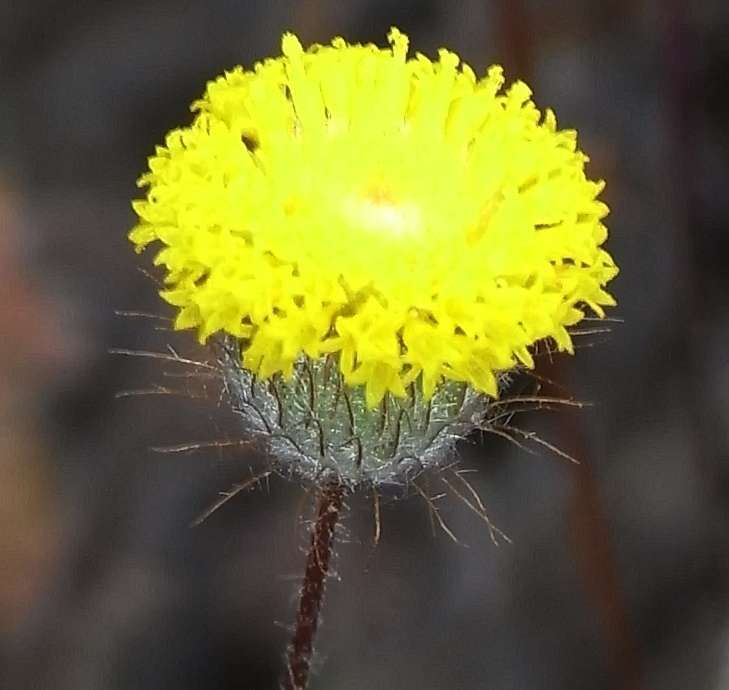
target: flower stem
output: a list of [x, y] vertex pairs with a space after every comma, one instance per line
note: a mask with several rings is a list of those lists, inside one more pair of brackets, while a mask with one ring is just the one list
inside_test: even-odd
[[325, 581], [328, 573], [334, 540], [334, 534], [343, 502], [344, 486], [338, 481], [331, 481], [322, 488], [318, 503], [317, 514], [311, 533], [311, 543], [307, 557], [305, 574], [301, 589], [294, 633], [287, 652], [287, 667], [281, 680], [281, 690], [307, 690], [311, 661], [323, 597]]

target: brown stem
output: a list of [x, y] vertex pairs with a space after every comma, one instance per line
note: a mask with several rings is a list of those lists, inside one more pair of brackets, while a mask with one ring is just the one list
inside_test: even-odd
[[319, 499], [316, 518], [311, 533], [311, 542], [306, 562], [306, 568], [300, 595], [294, 634], [287, 652], [287, 667], [281, 680], [281, 690], [306, 690], [315, 640], [323, 597], [325, 582], [329, 568], [334, 540], [334, 533], [343, 501], [344, 486], [336, 480], [323, 486]]

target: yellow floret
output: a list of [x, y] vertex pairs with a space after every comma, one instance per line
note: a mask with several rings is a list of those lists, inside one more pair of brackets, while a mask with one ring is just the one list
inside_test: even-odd
[[140, 251], [153, 240], [163, 244], [154, 261], [166, 270], [164, 298], [179, 309], [175, 328], [197, 328], [201, 342], [220, 330], [241, 339], [245, 366], [264, 378], [280, 371], [288, 377], [297, 358], [338, 352], [340, 369], [348, 384], [366, 386], [368, 404], [376, 405], [387, 392], [400, 396], [416, 380], [428, 397], [443, 377], [464, 381], [480, 392], [497, 395], [496, 375], [518, 364], [533, 367], [530, 346], [550, 337], [561, 351], [573, 351], [567, 327], [583, 319], [585, 306], [600, 317], [613, 299], [603, 288], [618, 272], [612, 259], [601, 247], [608, 234], [602, 221], [609, 209], [597, 198], [604, 185], [585, 178], [586, 156], [577, 149], [575, 131], [558, 131], [553, 112], [539, 113], [524, 82], [517, 82], [504, 92], [502, 68], [495, 66], [481, 80], [451, 52], [441, 50], [437, 62], [420, 55], [407, 59], [408, 38], [393, 28], [388, 49], [346, 43], [341, 39], [304, 50], [295, 35], [283, 35], [283, 56], [257, 64], [252, 72], [238, 67], [209, 83], [204, 97], [193, 105], [196, 116], [191, 126], [172, 131], [156, 152], [139, 184], [148, 187], [147, 198], [133, 204], [140, 220], [129, 236]]

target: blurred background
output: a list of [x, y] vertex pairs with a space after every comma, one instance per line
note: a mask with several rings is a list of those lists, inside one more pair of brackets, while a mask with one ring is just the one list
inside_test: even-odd
[[350, 504], [327, 597], [314, 689], [630, 689], [729, 688], [728, 547], [729, 503], [729, 133], [729, 5], [723, 0], [678, 1], [368, 0], [172, 1], [29, 0], [0, 6], [0, 344], [0, 687], [64, 690], [274, 689], [294, 608], [311, 499], [298, 487], [277, 479], [230, 502], [197, 528], [188, 524], [223, 491], [262, 467], [262, 457], [236, 447], [160, 453], [154, 447], [237, 438], [236, 420], [219, 408], [205, 378], [160, 359], [109, 354], [113, 348], [204, 356], [188, 334], [169, 334], [163, 321], [117, 311], [170, 315], [158, 299], [148, 257], [135, 257], [125, 237], [134, 220], [129, 203], [147, 156], [170, 128], [190, 120], [188, 104], [201, 94], [207, 80], [227, 68], [278, 53], [281, 31], [293, 28], [306, 44], [340, 34], [352, 41], [383, 41], [394, 23], [427, 55], [446, 44], [482, 73], [494, 61], [533, 85], [538, 105], [555, 107], [561, 126], [578, 128], [593, 178], [608, 179], [610, 250], [623, 270], [613, 285], [619, 304], [611, 335], [587, 338], [577, 358], [558, 362], [547, 373], [592, 408], [519, 417], [518, 422], [581, 459], [579, 467], [544, 452], [532, 456], [499, 439], [476, 440], [463, 448], [464, 464], [495, 521], [514, 541], [494, 547], [484, 524], [456, 499], [442, 502], [444, 518], [466, 548], [432, 527], [423, 500], [382, 501], [382, 538], [375, 549], [371, 497], [356, 497]]

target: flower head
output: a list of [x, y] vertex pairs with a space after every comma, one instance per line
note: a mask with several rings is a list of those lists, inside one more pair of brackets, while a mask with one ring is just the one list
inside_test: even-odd
[[249, 71], [238, 67], [209, 83], [204, 97], [193, 104], [194, 123], [171, 132], [149, 161], [149, 172], [140, 179], [148, 197], [133, 204], [140, 220], [129, 236], [140, 251], [154, 241], [162, 244], [154, 262], [166, 269], [164, 299], [179, 309], [175, 328], [197, 328], [201, 342], [218, 333], [234, 338], [243, 369], [261, 380], [290, 381], [301, 362], [333, 361], [348, 391], [362, 390], [364, 408], [372, 409], [386, 397], [404, 400], [414, 385], [425, 402], [449, 382], [472, 393], [497, 396], [499, 375], [518, 366], [533, 367], [531, 346], [550, 338], [561, 351], [573, 351], [567, 327], [615, 302], [603, 287], [618, 272], [610, 256], [601, 248], [607, 233], [602, 221], [609, 209], [597, 198], [604, 186], [585, 177], [586, 156], [577, 149], [575, 131], [558, 129], [553, 111], [539, 114], [527, 85], [518, 81], [505, 90], [502, 69], [494, 65], [481, 80], [453, 53], [443, 49], [435, 62], [419, 54], [408, 59], [408, 38], [393, 28], [389, 48], [347, 44], [342, 38], [304, 50], [295, 35], [284, 34], [281, 57], [265, 60]]

